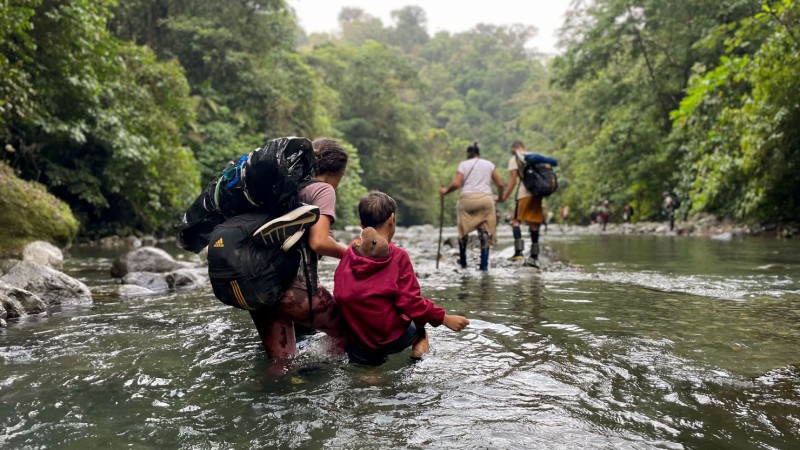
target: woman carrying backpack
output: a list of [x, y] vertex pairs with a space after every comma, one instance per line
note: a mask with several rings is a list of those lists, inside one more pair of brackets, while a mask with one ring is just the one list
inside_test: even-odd
[[313, 253], [308, 258], [315, 263], [307, 265], [312, 272], [309, 278], [318, 284], [310, 287], [315, 291], [309, 299], [308, 290], [309, 284], [304, 276], [297, 276], [275, 309], [267, 310], [255, 310], [250, 313], [269, 358], [288, 358], [296, 352], [295, 324], [323, 331], [334, 340], [336, 345], [344, 347], [344, 333], [341, 321], [341, 313], [332, 296], [318, 281], [315, 262], [321, 255], [340, 259], [347, 249], [345, 245], [338, 242], [331, 236], [331, 227], [335, 220], [336, 198], [335, 190], [344, 176], [349, 156], [334, 139], [322, 138], [313, 141], [315, 164], [315, 182], [305, 184], [298, 192], [298, 200], [303, 203], [319, 207], [319, 220], [306, 231], [307, 245]]
[[489, 248], [496, 243], [496, 224], [497, 218], [491, 186], [491, 181], [498, 187], [498, 201], [503, 191], [503, 183], [495, 168], [494, 164], [489, 161], [480, 158], [480, 151], [477, 141], [466, 149], [467, 159], [459, 164], [455, 177], [449, 186], [440, 188], [440, 195], [444, 196], [457, 189], [461, 189], [457, 206], [458, 218], [459, 253], [459, 263], [462, 268], [466, 268], [466, 248], [469, 233], [474, 230], [478, 230], [481, 249], [480, 264], [480, 271], [488, 271]]

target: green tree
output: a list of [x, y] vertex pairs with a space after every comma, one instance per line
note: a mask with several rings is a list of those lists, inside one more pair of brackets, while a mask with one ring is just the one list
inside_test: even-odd
[[369, 40], [384, 41], [388, 31], [384, 27], [382, 21], [378, 18], [368, 14], [363, 10], [359, 8], [343, 8], [338, 17], [338, 22], [342, 31], [341, 36], [341, 41], [348, 45], [359, 46]]
[[111, 3], [85, 0], [22, 2], [30, 8], [16, 8], [17, 13], [1, 17], [29, 21], [13, 26], [13, 40], [3, 45], [3, 56], [14, 68], [14, 80], [22, 80], [14, 86], [27, 86], [27, 95], [15, 100], [4, 113], [3, 142], [6, 158], [26, 178], [41, 181], [60, 197], [67, 200], [84, 225], [84, 233], [104, 233], [134, 229], [150, 231], [166, 228], [190, 199], [199, 182], [191, 152], [180, 144], [180, 132], [191, 119], [188, 89], [181, 67], [173, 62], [157, 63], [151, 51], [118, 40], [105, 31]]
[[425, 128], [426, 116], [421, 108], [403, 100], [404, 91], [416, 89], [416, 72], [393, 50], [371, 40], [362, 46], [354, 48], [329, 45], [317, 48], [309, 57], [309, 63], [321, 78], [321, 83], [336, 92], [327, 108], [332, 117], [333, 128], [339, 131], [346, 141], [354, 145], [358, 150], [363, 170], [362, 180], [366, 187], [387, 192], [397, 200], [400, 208], [399, 221], [402, 225], [432, 221], [431, 206], [435, 199], [435, 188], [427, 170], [428, 152], [421, 146], [418, 138], [419, 130]]
[[695, 45], [719, 25], [745, 17], [752, 11], [753, 1], [738, 0], [722, 2], [711, 1], [604, 0], [573, 12], [568, 21], [562, 38], [567, 51], [553, 62], [555, 85], [567, 92], [574, 123], [559, 133], [562, 152], [569, 161], [564, 167], [568, 179], [572, 180], [570, 195], [584, 211], [605, 196], [622, 203], [632, 202], [641, 216], [653, 218], [657, 214], [661, 191], [677, 186], [681, 175], [677, 169], [682, 156], [681, 148], [669, 139], [672, 126], [671, 112], [681, 104], [693, 65], [714, 61], [719, 55], [720, 49]]
[[800, 68], [800, 6], [794, 0], [765, 1], [760, 12], [737, 22], [721, 26], [701, 44], [712, 47], [723, 46], [726, 52], [716, 63], [697, 67], [685, 98], [673, 116], [675, 120], [674, 139], [681, 143], [685, 155], [681, 165], [684, 173], [682, 184], [691, 197], [693, 212], [707, 211], [740, 219], [785, 220], [800, 217], [800, 201], [797, 196], [800, 185]]
[[420, 6], [407, 6], [401, 9], [391, 12], [391, 16], [395, 23], [395, 27], [389, 31], [389, 42], [402, 48], [406, 53], [413, 54], [417, 52], [429, 39], [427, 31], [427, 20], [425, 12]]
[[152, 47], [161, 59], [178, 58], [186, 73], [197, 112], [196, 120], [186, 134], [187, 142], [200, 162], [204, 179], [218, 173], [228, 161], [261, 145], [268, 138], [287, 135], [314, 136], [322, 133], [328, 121], [324, 111], [318, 108], [318, 93], [313, 74], [294, 50], [296, 25], [294, 17], [283, 0], [236, 1], [224, 2], [205, 0], [133, 0], [119, 4], [111, 27], [117, 35]]

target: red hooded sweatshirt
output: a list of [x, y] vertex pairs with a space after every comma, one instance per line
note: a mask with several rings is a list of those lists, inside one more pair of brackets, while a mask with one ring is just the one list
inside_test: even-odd
[[342, 312], [351, 337], [367, 348], [378, 349], [401, 337], [407, 330], [412, 319], [419, 327], [429, 322], [432, 326], [439, 326], [444, 318], [445, 310], [432, 301], [421, 296], [420, 287], [407, 252], [390, 242], [390, 254], [384, 259], [378, 260], [356, 254], [351, 245], [344, 254], [335, 272], [334, 279], [334, 297]]

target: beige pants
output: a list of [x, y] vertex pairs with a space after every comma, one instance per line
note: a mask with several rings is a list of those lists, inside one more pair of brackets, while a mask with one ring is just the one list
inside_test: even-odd
[[458, 220], [458, 234], [460, 239], [468, 235], [471, 232], [483, 228], [490, 234], [491, 240], [491, 245], [496, 244], [496, 215], [494, 199], [492, 195], [483, 193], [473, 192], [462, 193], [457, 204]]

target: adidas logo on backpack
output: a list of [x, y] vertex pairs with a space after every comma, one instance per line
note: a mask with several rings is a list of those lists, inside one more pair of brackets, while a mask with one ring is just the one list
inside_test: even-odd
[[214, 243], [213, 247], [216, 248], [222, 248], [224, 247], [224, 243], [222, 238], [220, 238]]

